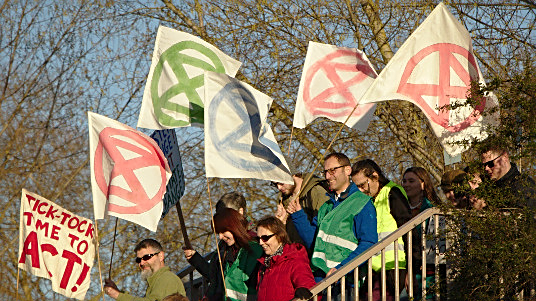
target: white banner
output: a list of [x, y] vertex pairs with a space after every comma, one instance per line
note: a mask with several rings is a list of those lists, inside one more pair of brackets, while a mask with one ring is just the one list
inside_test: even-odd
[[74, 214], [66, 210], [52, 202], [38, 195], [23, 189], [21, 198], [18, 267], [29, 272], [34, 275], [52, 280], [52, 290], [67, 297], [83, 300], [90, 285], [90, 271], [93, 265], [95, 253], [94, 228], [91, 220]]
[[146, 135], [110, 118], [94, 113], [88, 112], [92, 190], [95, 215], [95, 219], [103, 219], [106, 214], [118, 217], [138, 224], [152, 231], [156, 231], [158, 223], [163, 211], [163, 197], [166, 191], [166, 186], [171, 174], [166, 158], [154, 140]]
[[360, 103], [367, 103], [398, 99], [409, 101], [418, 106], [427, 117], [434, 132], [439, 138], [444, 148], [452, 157], [466, 150], [468, 146], [460, 143], [466, 141], [479, 140], [487, 138], [486, 128], [498, 124], [498, 114], [482, 114], [490, 108], [497, 106], [497, 101], [495, 96], [491, 94], [483, 97], [473, 106], [466, 102], [472, 80], [485, 85], [483, 78], [474, 55], [470, 36], [467, 30], [448, 10], [443, 3], [440, 3], [399, 49], [363, 97]]
[[353, 111], [361, 98], [377, 76], [377, 74], [372, 65], [364, 53], [357, 49], [333, 46], [310, 41], [301, 78], [294, 116], [293, 127], [303, 128], [318, 117], [325, 117], [338, 122], [344, 122], [352, 112], [351, 116], [345, 125], [363, 132], [366, 131], [375, 111], [375, 104], [368, 103], [360, 105]]
[[207, 177], [236, 178], [254, 178], [292, 184], [293, 180], [287, 164], [271, 129], [266, 121], [269, 108], [272, 102], [271, 98], [246, 84], [228, 76], [213, 72], [206, 72], [205, 77], [205, 164]]
[[228, 56], [212, 45], [193, 35], [162, 26], [160, 26], [156, 38], [152, 62], [144, 92], [141, 109], [138, 121], [138, 127], [160, 130], [193, 125], [202, 126], [203, 122], [204, 79], [202, 74], [207, 70], [234, 76], [241, 65], [240, 62]]

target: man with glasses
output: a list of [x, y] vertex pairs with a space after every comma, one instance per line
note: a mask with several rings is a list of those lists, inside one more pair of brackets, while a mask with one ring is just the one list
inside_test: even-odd
[[[303, 244], [304, 243], [296, 229], [293, 222], [287, 222], [288, 216], [286, 209], [291, 201], [297, 198], [309, 221], [311, 221], [317, 215], [319, 208], [330, 198], [326, 195], [327, 189], [327, 182], [311, 173], [307, 174], [297, 173], [293, 175], [294, 184], [286, 184], [275, 182], [270, 183], [280, 191], [280, 200], [278, 206], [277, 211], [275, 216], [285, 224], [286, 230], [290, 238], [291, 242]], [[312, 255], [312, 249], [306, 248], [310, 255]]]
[[494, 188], [491, 197], [497, 200], [500, 207], [511, 208], [523, 208], [528, 207], [536, 210], [536, 185], [533, 179], [526, 175], [522, 175], [519, 171], [515, 163], [510, 161], [508, 152], [503, 146], [489, 145], [481, 149], [481, 157], [484, 170], [488, 177], [492, 180]]
[[[362, 193], [350, 179], [351, 170], [349, 158], [341, 153], [332, 153], [324, 158], [324, 174], [329, 186], [329, 200], [320, 208], [317, 216], [310, 222], [298, 202], [291, 202], [287, 210], [291, 214], [291, 218], [307, 247], [315, 246], [311, 262], [314, 274], [317, 281], [329, 275], [359, 255], [378, 241], [376, 211], [368, 196]], [[346, 296], [351, 296], [352, 291]]]
[[121, 301], [159, 301], [172, 294], [178, 293], [184, 296], [186, 295], [184, 287], [180, 278], [172, 272], [164, 263], [164, 252], [160, 243], [153, 239], [145, 239], [139, 243], [134, 250], [136, 253], [135, 261], [141, 270], [141, 277], [149, 283], [144, 298], [136, 297], [120, 291], [112, 280], [106, 278], [104, 289], [105, 293], [114, 299]]

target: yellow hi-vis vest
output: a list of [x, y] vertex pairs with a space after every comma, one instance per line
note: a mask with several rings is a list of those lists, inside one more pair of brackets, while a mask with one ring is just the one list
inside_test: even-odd
[[[377, 221], [378, 243], [397, 229], [397, 224], [390, 212], [389, 199], [389, 193], [392, 187], [397, 187], [407, 199], [407, 196], [403, 188], [390, 180], [379, 192], [374, 201], [374, 205], [376, 209], [377, 217]], [[395, 264], [394, 243], [386, 247], [385, 252], [385, 267], [387, 271], [395, 268]], [[398, 256], [399, 268], [405, 269], [406, 265], [406, 255], [404, 249], [404, 244], [402, 238], [398, 238]], [[372, 259], [372, 267], [374, 271], [380, 271], [382, 262], [381, 259], [381, 252], [378, 252]]]

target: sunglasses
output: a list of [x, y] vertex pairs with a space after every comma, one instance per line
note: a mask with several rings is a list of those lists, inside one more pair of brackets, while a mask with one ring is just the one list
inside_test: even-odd
[[275, 235], [275, 232], [274, 234], [268, 235], [256, 236], [255, 238], [259, 243], [261, 239], [263, 242], [267, 242], [269, 239]]
[[495, 165], [494, 161], [501, 157], [504, 153], [500, 155], [493, 159], [483, 163], [482, 164], [484, 168], [488, 167], [489, 168], [493, 168]]
[[136, 257], [135, 261], [139, 264], [143, 259], [143, 261], [147, 261], [151, 259], [154, 256], [160, 253], [158, 252], [151, 254], [147, 254], [141, 257]]

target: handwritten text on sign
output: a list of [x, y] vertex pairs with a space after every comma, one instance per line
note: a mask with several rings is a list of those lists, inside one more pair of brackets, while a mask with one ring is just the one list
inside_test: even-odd
[[52, 290], [68, 297], [83, 300], [90, 283], [89, 272], [93, 264], [95, 252], [95, 246], [93, 238], [94, 232], [92, 220], [75, 215], [52, 202], [36, 194], [27, 191], [23, 188], [21, 200], [19, 246], [19, 268], [26, 270], [34, 275], [52, 280]]

